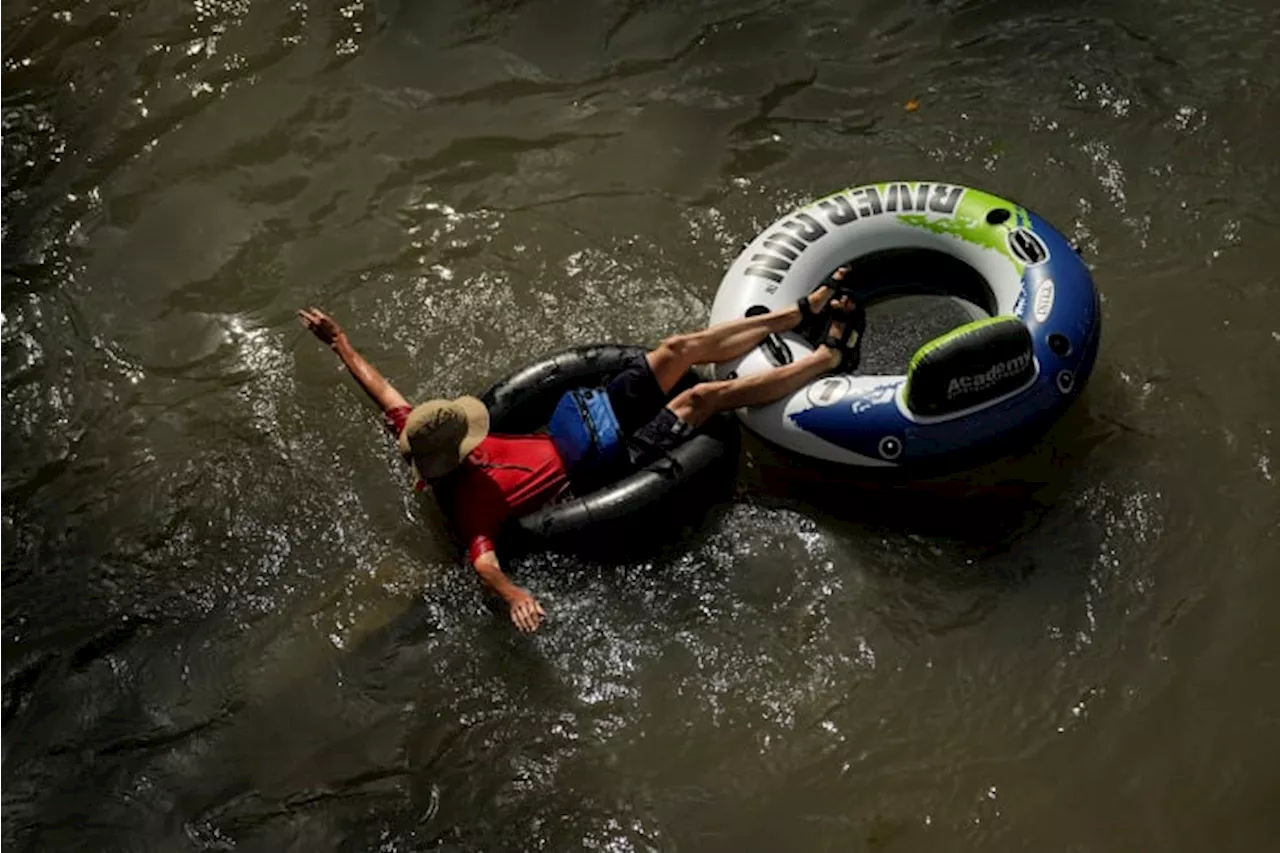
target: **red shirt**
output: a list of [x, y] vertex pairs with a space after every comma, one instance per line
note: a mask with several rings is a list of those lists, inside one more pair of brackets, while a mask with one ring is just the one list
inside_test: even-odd
[[[457, 470], [436, 482], [436, 492], [452, 519], [472, 563], [486, 552], [495, 550], [494, 542], [504, 522], [533, 510], [562, 494], [570, 483], [564, 465], [549, 437], [542, 435], [509, 436], [490, 434], [470, 453]], [[396, 438], [402, 432], [412, 407], [402, 406], [385, 412], [386, 426]]]

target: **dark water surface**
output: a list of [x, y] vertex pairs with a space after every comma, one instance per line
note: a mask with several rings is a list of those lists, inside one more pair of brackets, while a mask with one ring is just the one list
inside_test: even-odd
[[[1280, 13], [1271, 2], [660, 3], [88, 0], [62, 3], [3, 2], [3, 843], [11, 850], [333, 850], [1082, 851], [1274, 849], [1280, 825], [1280, 506], [1275, 479], [1280, 462], [1280, 146]], [[321, 304], [409, 397], [473, 391], [544, 350], [600, 339], [646, 342], [705, 321], [720, 275], [739, 245], [786, 208], [844, 185], [937, 175], [1029, 203], [1082, 244], [1105, 298], [1105, 338], [1094, 382], [1068, 418], [1031, 452], [940, 488], [903, 494], [791, 474], [783, 460], [748, 441], [733, 498], [654, 547], [612, 560], [540, 554], [510, 566], [551, 612], [545, 631], [527, 640], [490, 612], [427, 505], [415, 497], [377, 418], [329, 354], [295, 325], [295, 306]], [[952, 319], [889, 304], [871, 316], [872, 365], [898, 362]]]

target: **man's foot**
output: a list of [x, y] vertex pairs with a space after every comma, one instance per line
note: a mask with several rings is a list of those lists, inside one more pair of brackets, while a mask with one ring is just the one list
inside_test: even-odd
[[865, 316], [861, 307], [845, 293], [830, 301], [828, 308], [828, 321], [820, 349], [826, 350], [831, 364], [831, 369], [843, 373], [851, 373], [856, 370], [860, 361], [860, 344], [862, 331], [865, 326]]
[[816, 345], [826, 328], [826, 313], [839, 285], [849, 270], [849, 266], [841, 266], [808, 295], [797, 300], [799, 318], [793, 331]]

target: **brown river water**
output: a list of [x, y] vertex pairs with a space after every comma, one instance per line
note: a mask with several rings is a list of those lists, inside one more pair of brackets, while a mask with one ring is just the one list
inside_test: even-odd
[[[1263, 0], [794, 2], [71, 0], [3, 3], [3, 844], [12, 851], [610, 851], [1269, 850], [1280, 836], [1280, 275], [1280, 9]], [[1092, 383], [1065, 419], [1028, 452], [928, 487], [872, 488], [835, 471], [796, 477], [787, 457], [746, 439], [730, 496], [617, 556], [534, 553], [508, 562], [550, 613], [543, 631], [525, 638], [489, 609], [427, 500], [415, 496], [375, 411], [292, 313], [300, 305], [324, 306], [408, 397], [474, 392], [545, 351], [601, 339], [645, 343], [705, 323], [720, 276], [741, 245], [787, 208], [846, 185], [897, 178], [950, 179], [1029, 204], [1080, 244], [1104, 298], [1104, 340]], [[894, 367], [956, 318], [920, 301], [872, 308], [866, 368]]]

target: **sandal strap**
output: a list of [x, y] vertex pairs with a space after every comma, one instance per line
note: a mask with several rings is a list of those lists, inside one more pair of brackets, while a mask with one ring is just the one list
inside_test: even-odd
[[803, 296], [798, 299], [796, 303], [801, 317], [801, 325], [810, 322], [818, 316], [818, 312], [813, 311], [807, 296]]
[[[841, 357], [837, 370], [843, 373], [852, 373], [860, 363], [860, 342], [865, 329], [865, 314], [860, 304], [848, 312], [838, 312], [829, 304], [827, 311], [827, 322], [824, 328], [822, 344], [839, 352]], [[840, 335], [832, 334], [832, 327], [838, 323], [842, 324]], [[833, 298], [832, 302], [838, 300], [838, 296]], [[854, 339], [851, 347], [851, 339]]]

